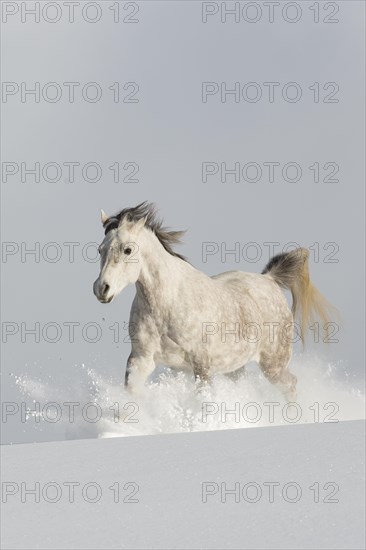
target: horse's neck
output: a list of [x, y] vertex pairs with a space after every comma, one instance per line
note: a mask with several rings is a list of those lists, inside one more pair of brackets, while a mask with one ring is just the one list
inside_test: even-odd
[[186, 272], [191, 266], [182, 260], [168, 253], [161, 244], [153, 233], [146, 231], [142, 245], [143, 249], [141, 253], [142, 262], [140, 275], [136, 284], [137, 292], [139, 298], [148, 303], [150, 307], [162, 306], [170, 302], [174, 302], [179, 292], [180, 283], [183, 279]]

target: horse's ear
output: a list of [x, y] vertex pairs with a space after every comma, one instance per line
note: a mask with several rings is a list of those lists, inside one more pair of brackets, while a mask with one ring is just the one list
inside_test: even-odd
[[134, 229], [138, 231], [144, 227], [146, 222], [146, 217], [143, 217], [134, 224]]
[[107, 214], [105, 213], [103, 209], [101, 209], [101, 221], [103, 225], [106, 223], [109, 218]]

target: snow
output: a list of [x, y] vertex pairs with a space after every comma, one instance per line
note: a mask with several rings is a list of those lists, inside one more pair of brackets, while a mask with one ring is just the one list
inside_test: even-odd
[[[74, 549], [137, 548], [277, 549], [351, 549], [364, 548], [364, 494], [363, 489], [364, 423], [360, 421], [346, 421], [335, 423], [303, 424], [197, 433], [97, 439], [2, 446], [2, 486], [3, 498], [2, 547], [7, 549], [24, 548]], [[239, 482], [240, 491], [257, 483], [263, 493], [257, 502], [248, 502], [254, 497], [251, 489], [236, 502], [233, 494], [228, 494], [226, 503], [221, 502], [221, 482], [230, 490]], [[99, 502], [86, 502], [81, 495], [88, 483], [98, 483], [101, 493]], [[287, 502], [282, 495], [286, 484], [291, 482], [300, 487], [301, 495], [296, 502]], [[40, 502], [21, 488], [22, 481], [25, 489], [34, 488], [37, 481], [40, 485]], [[70, 502], [66, 482], [76, 482], [74, 502]], [[55, 482], [61, 490], [58, 502], [49, 502], [57, 493], [46, 483]], [[268, 482], [278, 483], [274, 489], [274, 502], [269, 502]], [[116, 483], [120, 484], [120, 502], [115, 502], [112, 488]], [[314, 502], [316, 482], [320, 490], [320, 502]], [[206, 482], [209, 493], [203, 503], [202, 492]], [[88, 486], [87, 498], [94, 499], [93, 486]], [[139, 502], [122, 502], [128, 495]], [[295, 499], [292, 486], [287, 499]], [[339, 502], [323, 502], [326, 496]]]
[[[39, 412], [9, 414], [4, 424], [17, 442], [33, 439], [34, 443], [2, 445], [2, 548], [95, 549], [99, 548], [204, 549], [353, 549], [364, 548], [364, 422], [365, 400], [360, 381], [350, 375], [342, 364], [335, 365], [320, 358], [302, 355], [292, 359], [291, 368], [298, 377], [298, 402], [294, 405], [286, 404], [278, 391], [266, 381], [253, 364], [236, 381], [217, 375], [209, 389], [197, 395], [192, 377], [187, 374], [164, 371], [157, 374], [137, 400], [126, 394], [120, 381], [101, 376], [102, 370], [76, 365], [73, 379], [79, 383], [61, 384], [55, 374], [37, 378], [26, 375], [14, 377], [20, 402], [33, 409], [39, 404]], [[73, 418], [66, 404], [75, 403]], [[61, 410], [61, 417], [57, 420], [55, 404]], [[99, 411], [100, 415], [95, 422], [90, 419]]]
[[[288, 408], [279, 391], [265, 379], [256, 365], [249, 366], [246, 374], [235, 381], [225, 376], [218, 376], [213, 379], [212, 386], [200, 395], [196, 394], [192, 376], [181, 372], [165, 371], [156, 376], [142, 395], [137, 398], [126, 393], [121, 383], [122, 376], [117, 380], [101, 376], [102, 368], [93, 369], [85, 366], [76, 366], [72, 380], [78, 380], [78, 384], [64, 381], [62, 372], [49, 374], [35, 378], [28, 375], [19, 376], [15, 379], [18, 390], [17, 412], [8, 414], [4, 426], [8, 431], [6, 442], [22, 443], [95, 437], [99, 438], [232, 429], [297, 424], [363, 419], [365, 415], [365, 398], [362, 388], [362, 382], [350, 376], [342, 363], [336, 365], [311, 355], [299, 355], [291, 361], [291, 370], [298, 376], [298, 395], [296, 407]], [[37, 411], [21, 416], [22, 402], [25, 410]], [[72, 412], [69, 403], [74, 403]]]

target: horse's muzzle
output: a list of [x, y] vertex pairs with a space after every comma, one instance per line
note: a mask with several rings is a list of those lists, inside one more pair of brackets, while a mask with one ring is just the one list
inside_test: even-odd
[[94, 282], [93, 287], [93, 291], [99, 302], [104, 303], [110, 303], [112, 300], [114, 296], [113, 295], [108, 297], [108, 293], [110, 289], [109, 285], [105, 283], [99, 284], [98, 279]]
[[102, 299], [98, 298], [99, 302], [105, 304], [110, 303], [113, 299], [114, 296], [109, 297], [111, 298], [106, 299]]

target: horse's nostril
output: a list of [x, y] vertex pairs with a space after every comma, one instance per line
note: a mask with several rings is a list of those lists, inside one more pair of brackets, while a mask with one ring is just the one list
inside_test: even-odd
[[102, 295], [105, 296], [108, 292], [110, 287], [109, 285], [105, 283], [102, 288]]

